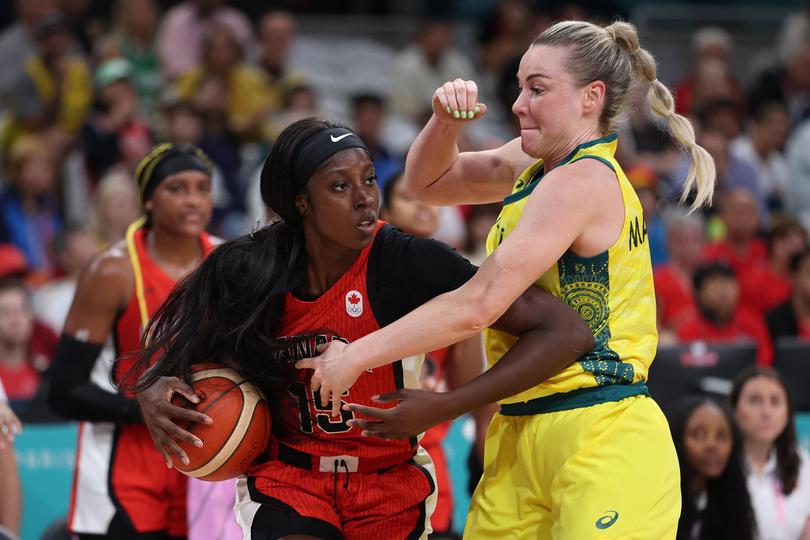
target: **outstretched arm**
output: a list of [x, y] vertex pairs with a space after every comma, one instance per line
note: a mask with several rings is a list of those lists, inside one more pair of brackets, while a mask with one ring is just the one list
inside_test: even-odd
[[[530, 195], [521, 219], [515, 229], [486, 260], [473, 278], [456, 290], [440, 295], [393, 323], [348, 345], [332, 343], [319, 357], [299, 361], [296, 367], [316, 369], [312, 379], [313, 386], [322, 388], [320, 394], [324, 404], [329, 402], [332, 393], [339, 395], [350, 387], [363, 370], [378, 367], [398, 359], [447, 346], [467, 338], [490, 326], [503, 315], [512, 303], [557, 261], [599, 214], [604, 201], [615, 194], [610, 191], [618, 187], [593, 174], [593, 166], [605, 166], [595, 160], [582, 160], [550, 172]], [[336, 415], [339, 400], [335, 400]]]
[[379, 397], [379, 401], [400, 401], [399, 405], [391, 409], [378, 409], [351, 404], [352, 410], [373, 420], [356, 419], [351, 422], [363, 429], [366, 435], [387, 438], [405, 438], [416, 435], [437, 424], [457, 417], [467, 412], [527, 390], [559, 372], [593, 347], [594, 341], [590, 329], [580, 316], [559, 299], [535, 287], [530, 287], [492, 327], [521, 337], [514, 346], [490, 369], [457, 389], [442, 393], [413, 390], [402, 390]]

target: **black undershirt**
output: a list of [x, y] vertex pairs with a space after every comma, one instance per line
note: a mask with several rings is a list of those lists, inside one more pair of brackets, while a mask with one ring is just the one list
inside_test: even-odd
[[469, 280], [478, 269], [450, 247], [439, 241], [408, 235], [390, 225], [384, 225], [376, 235], [371, 251], [368, 264], [367, 287], [370, 305], [381, 327], [388, 325], [435, 297], [458, 288]]

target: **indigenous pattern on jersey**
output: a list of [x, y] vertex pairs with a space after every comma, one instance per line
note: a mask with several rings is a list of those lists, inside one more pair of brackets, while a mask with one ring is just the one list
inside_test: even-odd
[[[310, 336], [279, 354], [276, 359], [292, 363], [303, 358], [316, 356], [316, 345], [338, 340], [348, 343], [358, 339], [380, 328], [369, 298], [369, 258], [374, 241], [362, 250], [353, 264], [327, 291], [315, 300], [303, 300], [290, 293], [286, 295], [282, 319], [277, 331], [277, 338], [283, 341], [302, 336]], [[354, 415], [348, 411], [341, 411], [341, 417], [331, 417], [331, 403], [325, 407], [321, 405], [319, 392], [313, 393], [310, 387], [311, 370], [300, 370], [296, 381], [290, 386], [283, 402], [283, 416], [273, 420], [283, 424], [286, 432], [295, 434], [282, 441], [286, 445], [307, 454], [319, 456], [347, 455], [355, 457], [373, 468], [382, 468], [407, 461], [415, 451], [415, 440], [390, 441], [374, 438], [361, 437], [361, 429], [346, 424]], [[419, 388], [418, 378], [422, 357], [414, 357], [364, 372], [341, 399], [346, 402], [389, 408], [394, 404], [382, 405], [371, 401], [372, 396], [404, 388]], [[379, 222], [375, 234], [375, 240], [383, 223]]]
[[[655, 354], [657, 344], [656, 309], [649, 249], [641, 205], [635, 192], [614, 156], [617, 143], [616, 133], [580, 145], [560, 162], [559, 167], [583, 159], [596, 159], [614, 171], [619, 184], [625, 211], [625, 217], [620, 236], [608, 250], [592, 257], [580, 257], [568, 250], [535, 284], [562, 299], [580, 314], [590, 327], [595, 338], [595, 347], [561, 372], [533, 388], [504, 400], [502, 404], [520, 403], [539, 398], [586, 388], [613, 387], [619, 392], [627, 385], [646, 381], [648, 370]], [[517, 225], [529, 196], [546, 173], [541, 159], [528, 168], [518, 177], [511, 194], [504, 201], [504, 206], [487, 239], [487, 252], [492, 253]], [[486, 330], [488, 363], [493, 366], [516, 341], [515, 337], [493, 330]]]
[[[155, 448], [144, 424], [116, 424], [108, 422], [80, 422], [76, 465], [68, 527], [73, 533], [106, 534], [111, 537], [126, 537], [133, 529], [140, 532], [166, 530], [172, 536], [186, 535], [185, 500], [187, 478], [174, 469], [167, 469], [163, 457]], [[115, 379], [120, 381], [134, 363], [133, 354], [139, 350], [142, 331], [151, 316], [166, 298], [175, 284], [149, 256], [146, 245], [146, 231], [143, 227], [143, 219], [131, 225], [127, 233], [127, 250], [135, 278], [135, 288], [130, 301], [115, 321], [111, 337], [93, 367], [91, 382], [110, 392], [118, 391], [111, 383], [113, 362], [117, 357]], [[200, 243], [205, 256], [214, 248], [209, 235], [200, 236]]]

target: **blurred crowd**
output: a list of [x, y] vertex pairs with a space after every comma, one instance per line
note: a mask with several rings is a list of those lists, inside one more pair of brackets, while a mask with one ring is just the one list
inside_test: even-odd
[[[269, 11], [254, 20], [220, 0], [185, 0], [164, 11], [157, 0], [115, 0], [110, 19], [86, 18], [89, 0], [15, 0], [16, 19], [0, 31], [0, 377], [13, 407], [20, 411], [40, 391], [80, 273], [98, 251], [119, 241], [141, 211], [132, 175], [134, 165], [155, 142], [193, 143], [203, 149], [215, 163], [213, 234], [228, 238], [249, 231], [267, 217], [258, 195], [257, 172], [276, 135], [294, 120], [315, 115], [331, 116], [353, 127], [372, 151], [381, 189], [402, 170], [409, 145], [430, 114], [433, 90], [456, 77], [475, 80], [490, 113], [465, 129], [462, 151], [496, 147], [520, 133], [510, 107], [518, 91], [515, 76], [518, 60], [533, 38], [555, 20], [592, 16], [574, 2], [537, 10], [522, 0], [500, 0], [477, 26], [475, 47], [457, 48], [452, 20], [433, 18], [422, 21], [412, 42], [401, 51], [365, 38], [340, 47], [324, 37], [299, 33], [296, 17], [287, 11]], [[678, 111], [693, 120], [698, 142], [712, 154], [718, 171], [715, 205], [702, 213], [687, 213], [676, 199], [690, 163], [644, 107], [641, 91], [634, 92], [638, 108], [619, 126], [619, 158], [644, 207], [647, 236], [654, 263], [661, 345], [695, 340], [756, 342], [759, 365], [772, 365], [777, 337], [810, 337], [810, 12], [801, 11], [787, 17], [773, 41], [773, 63], [743, 77], [731, 70], [736, 48], [732, 35], [720, 27], [700, 27], [691, 35], [690, 71], [672, 82]], [[435, 234], [477, 263], [484, 260], [483, 242], [500, 206], [429, 208], [408, 197], [415, 210], [438, 220]]]

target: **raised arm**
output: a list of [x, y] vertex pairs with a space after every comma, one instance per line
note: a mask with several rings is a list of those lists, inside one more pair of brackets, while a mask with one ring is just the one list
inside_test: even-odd
[[[466, 204], [480, 204], [500, 201], [509, 194], [517, 176], [535, 160], [523, 153], [519, 137], [494, 150], [459, 153], [457, 139], [465, 124], [483, 116], [486, 112], [486, 106], [478, 101], [478, 90], [474, 82], [457, 79], [452, 82], [447, 82], [433, 94], [433, 115], [412, 145], [407, 157], [404, 178], [407, 187], [425, 201], [435, 205]], [[464, 111], [463, 119], [459, 111]]]

